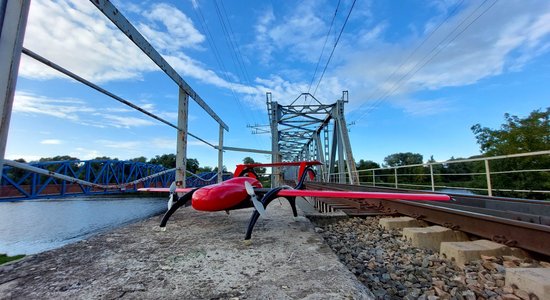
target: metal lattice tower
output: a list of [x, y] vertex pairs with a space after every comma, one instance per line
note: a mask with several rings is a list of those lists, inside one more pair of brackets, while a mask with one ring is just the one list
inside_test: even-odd
[[[274, 101], [270, 92], [266, 93], [266, 100], [272, 137], [273, 162], [308, 160], [317, 160], [322, 162], [317, 171], [323, 181], [336, 181], [343, 184], [348, 181], [352, 184], [357, 184], [359, 181], [353, 156], [344, 114], [344, 104], [348, 102], [348, 92], [344, 91], [341, 99], [332, 104], [323, 104], [311, 94], [303, 93], [299, 96], [289, 105], [281, 105]], [[277, 173], [272, 178], [272, 184], [277, 186], [281, 179], [281, 174]], [[336, 167], [338, 171], [337, 180], [329, 175], [336, 173]], [[265, 132], [259, 125], [256, 132]], [[332, 130], [332, 139], [328, 132]]]

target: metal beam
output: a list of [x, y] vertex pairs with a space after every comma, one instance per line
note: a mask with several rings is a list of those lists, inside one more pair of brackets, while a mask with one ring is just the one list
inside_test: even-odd
[[1, 118], [0, 125], [0, 179], [2, 174], [4, 159], [14, 97], [16, 86], [23, 42], [30, 4], [30, 0], [3, 0], [0, 4], [1, 27], [0, 32], [0, 114]]
[[226, 130], [229, 131], [229, 128], [221, 119], [173, 68], [153, 47], [129, 21], [124, 16], [109, 0], [89, 0], [108, 18], [137, 46], [158, 66], [182, 89], [200, 106]]
[[218, 170], [217, 174], [218, 178], [217, 177], [217, 182], [220, 183], [223, 181], [223, 141], [224, 130], [222, 126], [220, 124], [219, 129], [219, 137], [218, 156]]
[[254, 153], [265, 154], [269, 154], [269, 155], [273, 154], [273, 152], [268, 150], [264, 150], [245, 148], [233, 147], [227, 146], [223, 146], [223, 144], [221, 148], [218, 144], [218, 146], [214, 146], [216, 150], [217, 148], [219, 151], [222, 147], [224, 151], [228, 151], [245, 152]]

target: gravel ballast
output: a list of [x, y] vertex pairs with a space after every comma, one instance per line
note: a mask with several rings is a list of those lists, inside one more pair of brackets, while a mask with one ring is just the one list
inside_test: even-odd
[[522, 259], [511, 256], [497, 257], [484, 256], [479, 261], [474, 261], [462, 268], [458, 267], [455, 263], [430, 250], [412, 247], [409, 242], [402, 238], [402, 230], [391, 230], [387, 231], [378, 226], [379, 217], [369, 217], [364, 219], [360, 218], [352, 218], [334, 223], [316, 227], [316, 231], [322, 235], [325, 240], [346, 266], [373, 292], [377, 299], [538, 299], [538, 297], [514, 286], [505, 286], [505, 274], [506, 268], [515, 267], [550, 267], [548, 263], [538, 261], [531, 259]]

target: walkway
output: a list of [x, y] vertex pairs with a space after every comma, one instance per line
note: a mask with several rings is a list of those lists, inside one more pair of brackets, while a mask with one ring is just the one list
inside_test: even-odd
[[0, 299], [87, 298], [112, 299], [116, 298], [216, 299], [369, 299], [370, 292], [340, 263], [335, 255], [314, 231], [311, 223], [304, 217], [293, 218], [288, 204], [275, 201], [269, 207], [266, 218], [260, 219], [253, 234], [252, 243], [248, 244], [243, 241], [244, 232], [251, 213], [250, 209], [232, 212], [229, 216], [224, 213], [202, 213], [186, 208], [176, 213], [164, 232], [159, 230], [157, 217], [121, 228], [66, 247], [35, 255], [0, 268]]

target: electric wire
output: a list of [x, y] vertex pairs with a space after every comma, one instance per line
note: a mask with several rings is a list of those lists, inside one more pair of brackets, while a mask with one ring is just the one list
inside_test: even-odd
[[[447, 22], [464, 2], [464, 0], [462, 0], [457, 4], [456, 4], [452, 10], [445, 19], [440, 22], [415, 48], [414, 50], [410, 52], [408, 56], [404, 59], [398, 67], [394, 69], [392, 73], [384, 80], [380, 86], [383, 86], [391, 80], [394, 76], [394, 75], [399, 73], [399, 72], [410, 60], [427, 41], [440, 29], [443, 24], [447, 23]], [[382, 88], [380, 87], [378, 89], [374, 90], [371, 94], [366, 97], [366, 99], [370, 99], [374, 97], [378, 93], [383, 93]], [[356, 111], [360, 111], [367, 103], [365, 102], [356, 109]]]
[[[463, 33], [474, 23], [482, 16], [494, 6], [499, 0], [496, 0], [484, 10], [476, 17], [470, 22], [444, 45], [440, 49], [439, 47], [469, 19], [486, 3], [489, 1], [485, 0], [469, 15], [458, 25], [425, 56], [418, 62], [405, 74], [392, 86], [392, 89], [385, 93], [379, 100], [359, 117], [353, 122], [357, 122], [377, 107], [380, 104], [386, 100], [398, 90], [400, 86], [400, 84], [405, 78], [410, 77], [404, 82], [407, 82], [417, 73], [435, 58], [439, 53], [446, 48]], [[423, 60], [427, 58], [427, 60]]]
[[307, 93], [308, 92], [309, 93], [311, 89], [311, 87], [316, 76], [318, 69], [320, 63], [329, 38], [330, 34], [331, 33], [335, 18], [336, 18], [337, 14], [340, 4], [340, 0], [338, 2], [335, 10], [330, 24], [329, 29], [325, 38], [325, 39], [322, 50], [320, 54], [316, 65], [315, 70], [310, 82]]
[[248, 120], [248, 114], [245, 113], [241, 103], [237, 96], [233, 86], [233, 83], [230, 79], [228, 75], [228, 70], [224, 63], [219, 50], [216, 44], [212, 34], [204, 16], [202, 9], [198, 6], [192, 5], [200, 25], [203, 30], [207, 35], [207, 40], [213, 52], [218, 65], [222, 70], [222, 76], [229, 85], [230, 90], [233, 98], [237, 105], [242, 115]]
[[334, 44], [333, 48], [321, 75], [314, 91], [312, 95], [315, 95], [318, 88], [320, 84], [321, 83], [327, 68], [335, 51], [336, 47], [337, 46], [342, 35], [346, 25], [352, 12], [356, 2], [356, 0], [354, 0], [343, 24], [339, 34]]
[[[220, 5], [218, 5], [217, 0], [213, 0], [220, 23], [227, 43], [228, 47], [231, 51], [233, 63], [235, 66], [236, 71], [239, 70], [245, 82], [251, 87], [252, 85], [247, 69], [244, 63], [244, 60], [237, 44], [234, 32], [231, 25], [227, 12], [224, 5], [222, 0]], [[254, 114], [250, 114], [255, 124], [258, 124]]]

